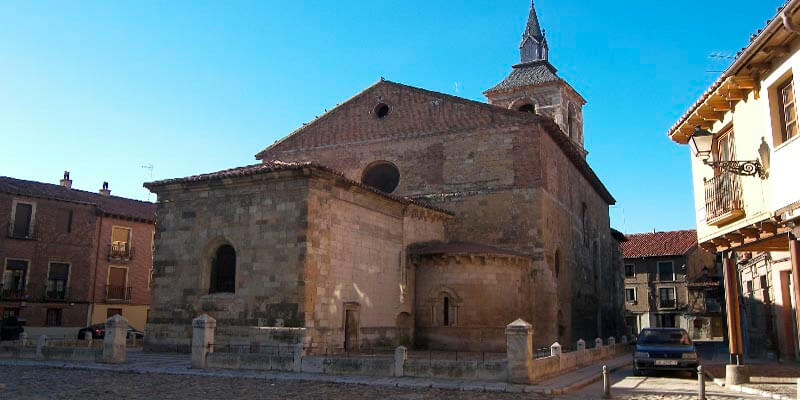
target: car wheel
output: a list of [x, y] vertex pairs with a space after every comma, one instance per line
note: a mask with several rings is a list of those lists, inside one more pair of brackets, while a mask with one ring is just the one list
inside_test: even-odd
[[634, 376], [641, 376], [643, 375], [641, 370], [634, 366], [633, 368], [633, 372]]

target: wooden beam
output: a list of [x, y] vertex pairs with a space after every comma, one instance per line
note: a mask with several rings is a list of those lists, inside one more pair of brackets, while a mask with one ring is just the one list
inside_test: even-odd
[[777, 226], [774, 222], [770, 221], [765, 221], [761, 222], [761, 230], [769, 234], [773, 234], [773, 235], [777, 233]]
[[759, 233], [759, 229], [752, 227], [747, 227], [739, 229], [739, 232], [747, 238], [752, 238], [757, 239], [760, 237]]
[[706, 109], [700, 108], [697, 111], [697, 115], [705, 120], [714, 122], [717, 121], [722, 121], [724, 118], [724, 113], [713, 111], [707, 108]]
[[689, 118], [687, 122], [689, 126], [691, 126], [693, 130], [695, 126], [699, 125], [704, 129], [711, 129], [713, 126], [713, 122], [706, 120], [699, 116], [695, 113]]
[[725, 239], [729, 241], [730, 242], [743, 243], [744, 241], [744, 236], [741, 234], [736, 232], [732, 232], [725, 235]]
[[747, 95], [744, 90], [736, 89], [721, 89], [717, 92], [728, 101], [738, 101], [746, 99]]
[[730, 102], [723, 99], [712, 99], [706, 103], [713, 111], [722, 112], [726, 112], [732, 110], [733, 106]]
[[779, 45], [775, 46], [767, 46], [760, 50], [772, 57], [780, 57], [784, 56], [788, 54], [790, 50], [787, 45]]
[[734, 76], [729, 79], [731, 83], [731, 86], [741, 89], [745, 89], [750, 90], [754, 89], [758, 87], [758, 83], [752, 77], [742, 76]]
[[767, 62], [763, 63], [754, 63], [747, 66], [747, 69], [754, 72], [759, 75], [764, 75], [772, 69], [772, 66], [770, 62]]
[[716, 253], [716, 246], [714, 243], [710, 242], [706, 242], [701, 244], [700, 243], [700, 247], [705, 250], [712, 253]]
[[731, 247], [730, 242], [726, 239], [722, 237], [720, 237], [712, 239], [712, 242], [719, 247], [724, 247], [728, 248]]

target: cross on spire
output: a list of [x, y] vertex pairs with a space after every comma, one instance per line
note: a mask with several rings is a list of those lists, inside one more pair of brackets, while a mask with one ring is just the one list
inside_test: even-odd
[[521, 62], [524, 63], [548, 59], [548, 47], [544, 31], [540, 25], [533, 0], [531, 0], [529, 15], [526, 27], [522, 37], [522, 41], [520, 45]]

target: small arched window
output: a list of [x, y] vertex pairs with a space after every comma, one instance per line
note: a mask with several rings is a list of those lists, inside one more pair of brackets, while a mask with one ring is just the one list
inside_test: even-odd
[[362, 177], [362, 183], [366, 185], [386, 193], [393, 193], [399, 184], [400, 176], [398, 168], [392, 163], [385, 161], [379, 161], [369, 165], [365, 170]]
[[443, 322], [444, 326], [450, 326], [450, 300], [448, 296], [443, 297]]
[[236, 259], [236, 254], [233, 247], [227, 244], [219, 247], [215, 254], [211, 264], [211, 275], [209, 293], [235, 293]]
[[518, 108], [518, 111], [531, 113], [535, 113], [536, 110], [534, 105], [532, 104], [524, 104]]

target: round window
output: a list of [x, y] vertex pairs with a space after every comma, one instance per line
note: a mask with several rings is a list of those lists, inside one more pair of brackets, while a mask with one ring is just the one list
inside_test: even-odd
[[362, 183], [366, 185], [386, 193], [392, 193], [397, 187], [399, 183], [400, 175], [398, 168], [392, 163], [384, 161], [380, 161], [372, 164], [365, 169], [362, 178]]
[[379, 103], [374, 109], [373, 112], [376, 117], [380, 119], [384, 118], [389, 114], [390, 110], [389, 106], [388, 105], [383, 103]]

